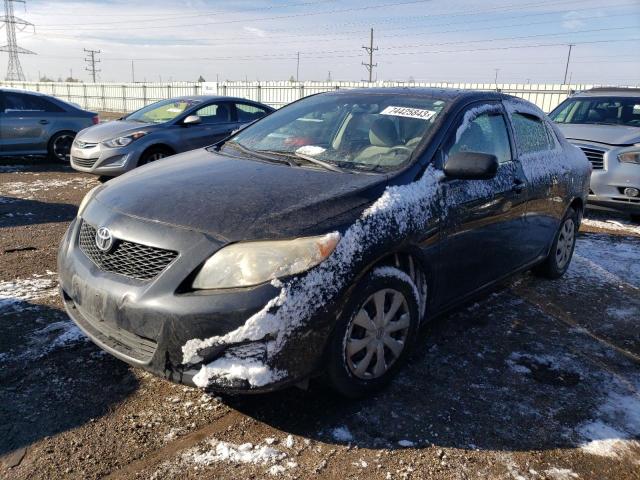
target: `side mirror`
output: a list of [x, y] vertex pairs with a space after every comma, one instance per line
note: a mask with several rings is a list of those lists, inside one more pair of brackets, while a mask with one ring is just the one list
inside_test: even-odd
[[497, 157], [494, 155], [477, 152], [459, 152], [447, 158], [444, 168], [444, 172], [447, 177], [458, 179], [490, 179], [496, 176], [499, 164]]
[[197, 115], [189, 115], [183, 120], [182, 124], [186, 126], [200, 124], [202, 121], [201, 117]]

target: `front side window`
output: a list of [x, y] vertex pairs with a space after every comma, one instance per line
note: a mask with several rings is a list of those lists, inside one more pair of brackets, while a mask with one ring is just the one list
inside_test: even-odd
[[392, 170], [406, 163], [421, 140], [429, 132], [446, 103], [441, 99], [402, 94], [359, 94], [340, 93], [313, 96], [278, 110], [259, 122], [241, 131], [227, 144], [230, 149], [236, 145], [246, 151], [288, 157], [296, 162], [312, 159], [338, 166], [344, 169], [380, 171]]
[[187, 109], [192, 107], [201, 102], [198, 100], [180, 99], [178, 100], [164, 100], [147, 106], [125, 117], [126, 120], [144, 123], [162, 123], [173, 120], [180, 115]]
[[262, 108], [252, 105], [240, 103], [236, 103], [236, 109], [238, 118], [238, 122], [245, 123], [252, 122], [266, 115], [267, 111]]
[[576, 124], [607, 124], [633, 126], [640, 127], [640, 97], [599, 97], [572, 98], [566, 101], [558, 107], [549, 115], [552, 120], [557, 123]]
[[230, 107], [226, 104], [213, 104], [204, 107], [196, 111], [194, 115], [198, 115], [201, 119], [203, 124], [209, 124], [226, 123], [230, 122]]
[[512, 123], [514, 130], [519, 151], [521, 154], [525, 154], [551, 150], [555, 148], [555, 145], [549, 137], [549, 133], [542, 120], [534, 116], [515, 112], [512, 116]]
[[450, 147], [448, 152], [448, 156], [461, 152], [475, 152], [495, 155], [501, 165], [512, 160], [511, 150], [507, 128], [504, 116], [500, 113], [484, 113], [472, 120], [461, 134], [459, 140]]

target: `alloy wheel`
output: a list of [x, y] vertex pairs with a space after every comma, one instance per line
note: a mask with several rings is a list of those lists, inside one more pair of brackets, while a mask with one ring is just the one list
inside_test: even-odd
[[385, 374], [401, 355], [405, 347], [410, 325], [410, 313], [406, 299], [402, 293], [394, 289], [383, 289], [374, 293], [367, 298], [351, 321], [347, 332], [345, 344], [345, 356], [349, 370], [355, 377], [366, 380], [380, 377]]
[[74, 137], [73, 135], [63, 134], [56, 138], [53, 143], [52, 146], [53, 153], [58, 160], [65, 161], [69, 161], [70, 157], [70, 152]]
[[572, 218], [567, 218], [561, 227], [556, 247], [556, 262], [559, 269], [563, 269], [571, 257], [575, 236], [575, 225]]
[[166, 157], [167, 156], [166, 154], [161, 152], [156, 152], [158, 153], [154, 153], [149, 156], [147, 161], [150, 162], [154, 161], [159, 160]]

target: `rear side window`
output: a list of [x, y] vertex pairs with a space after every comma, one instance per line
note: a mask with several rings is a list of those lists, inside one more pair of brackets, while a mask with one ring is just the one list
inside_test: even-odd
[[238, 122], [245, 123], [251, 122], [256, 120], [266, 115], [267, 111], [264, 109], [253, 105], [238, 103], [237, 102], [236, 106]]
[[499, 113], [486, 113], [480, 115], [473, 119], [462, 133], [459, 140], [451, 146], [448, 152], [449, 156], [461, 152], [475, 152], [495, 155], [501, 164], [506, 163], [512, 160], [511, 150], [507, 128], [504, 116]]
[[230, 107], [226, 104], [213, 104], [204, 107], [196, 111], [195, 114], [202, 118], [202, 123], [207, 124], [225, 123], [230, 122]]
[[4, 92], [4, 113], [17, 112], [65, 112], [62, 108], [47, 100], [34, 95], [9, 92]]
[[512, 114], [512, 122], [515, 133], [518, 148], [521, 154], [526, 154], [551, 150], [555, 148], [555, 143], [550, 139], [547, 128], [542, 120], [534, 116], [518, 113]]

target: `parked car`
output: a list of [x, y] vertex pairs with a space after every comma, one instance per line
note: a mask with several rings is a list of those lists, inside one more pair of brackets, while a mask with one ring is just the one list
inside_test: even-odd
[[56, 98], [35, 92], [0, 88], [0, 156], [42, 156], [46, 155], [52, 160], [68, 162], [72, 142], [77, 132], [87, 127], [99, 123], [99, 118], [96, 113], [84, 110], [79, 107]]
[[153, 103], [118, 120], [97, 125], [80, 132], [72, 146], [71, 155], [71, 166], [77, 170], [107, 177], [116, 176], [144, 164], [178, 153], [210, 145], [228, 136], [235, 130], [272, 112], [273, 108], [263, 104], [239, 98], [212, 96], [191, 96], [174, 98]]
[[273, 390], [323, 372], [339, 392], [356, 398], [385, 386], [405, 360], [421, 326], [513, 273], [529, 269], [550, 278], [560, 278], [569, 266], [588, 190], [590, 164], [579, 149], [569, 144], [544, 114], [530, 103], [496, 92], [396, 88], [340, 91], [308, 97], [276, 111], [216, 145], [148, 165], [94, 189], [85, 197], [61, 244], [58, 263], [63, 300], [69, 315], [96, 344], [120, 359], [174, 381], [217, 390], [242, 392]]
[[634, 221], [640, 222], [640, 89], [626, 88], [593, 88], [593, 89], [575, 94], [566, 100], [550, 113], [551, 119], [556, 123], [569, 141], [582, 149], [593, 166], [588, 201], [589, 207], [620, 211], [629, 213]]

